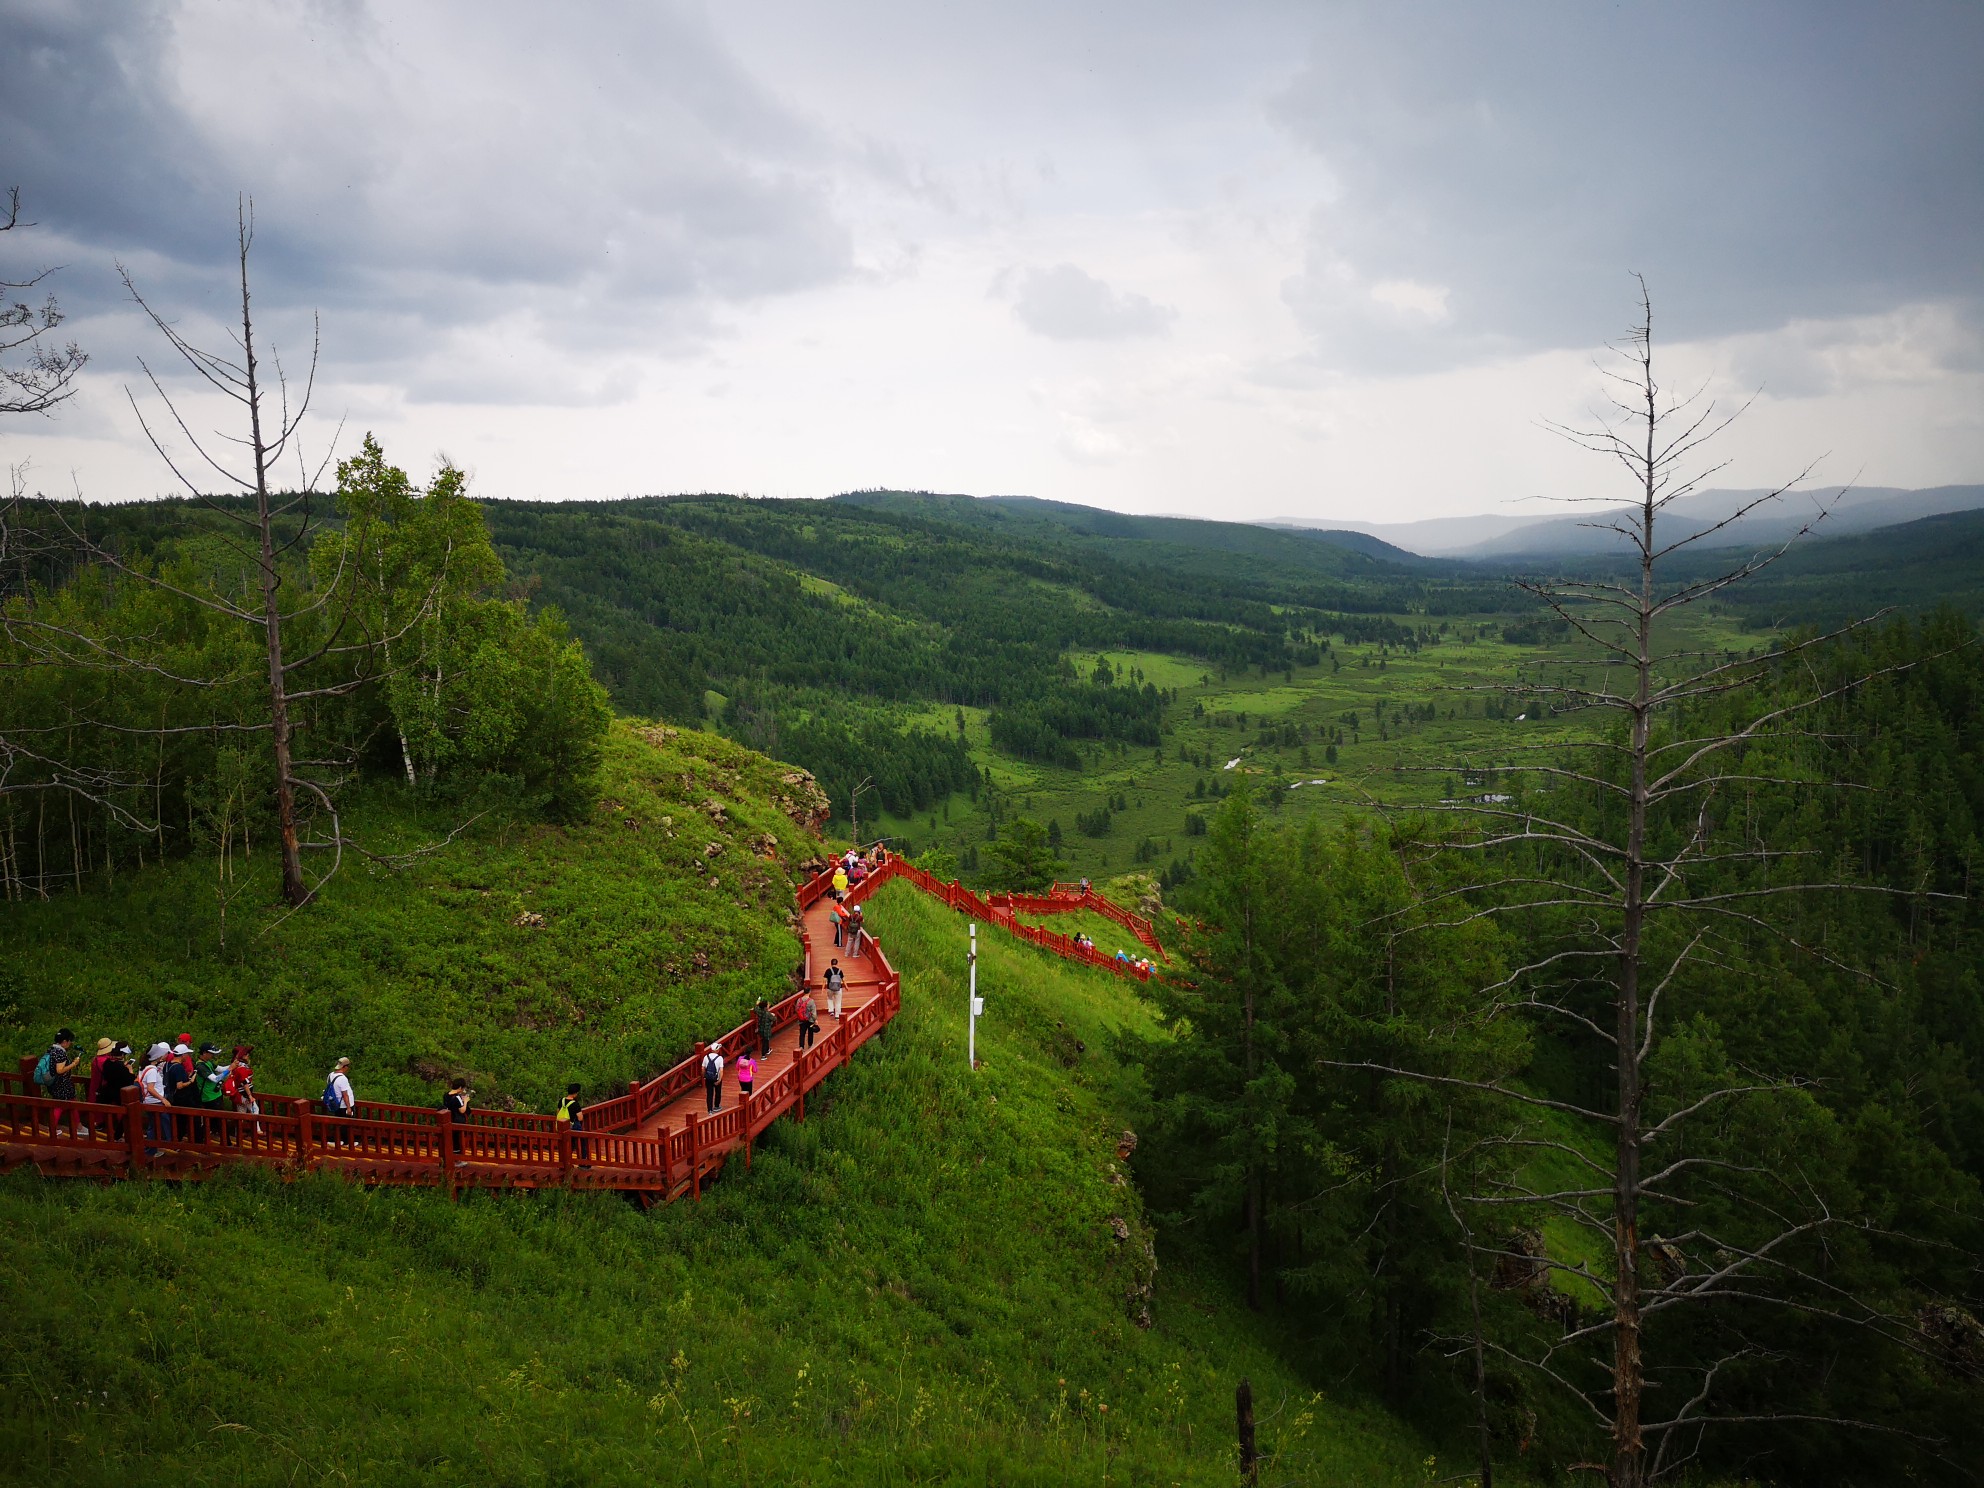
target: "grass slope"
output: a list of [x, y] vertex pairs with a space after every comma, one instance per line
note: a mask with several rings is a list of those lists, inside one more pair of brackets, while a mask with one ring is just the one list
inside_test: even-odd
[[[888, 885], [869, 914], [906, 978], [903, 1016], [826, 1087], [804, 1126], [784, 1122], [697, 1205], [641, 1213], [613, 1196], [440, 1195], [245, 1172], [200, 1187], [141, 1182], [95, 1187], [19, 1174], [0, 1183], [7, 1387], [0, 1457], [26, 1480], [433, 1484], [1230, 1482], [1232, 1386], [1252, 1377], [1278, 1482], [1419, 1483], [1430, 1449], [1381, 1412], [1317, 1389], [1218, 1277], [1154, 1263], [1135, 1190], [1121, 1182], [1113, 1144], [1138, 1107], [1135, 1083], [1108, 1055], [1111, 1032], [1147, 1018], [1130, 987], [996, 935], [981, 936], [981, 1071], [963, 1067], [963, 920], [903, 885]], [[203, 870], [170, 867], [77, 901], [6, 909], [15, 1019], [33, 1028], [58, 1015], [90, 1029], [182, 1022], [221, 1034], [264, 1018], [264, 1067], [313, 1083], [329, 1048], [354, 1043], [368, 1090], [414, 1097], [425, 1088], [398, 1053], [511, 1073], [507, 1089], [533, 1104], [568, 1070], [647, 1070], [699, 1027], [730, 1020], [791, 958], [780, 873], [763, 897], [691, 872], [714, 825], [691, 817], [710, 782], [728, 783], [729, 818], [776, 835], [789, 860], [807, 843], [771, 803], [781, 769], [689, 733], [655, 751], [620, 732], [600, 821], [565, 833], [490, 830], [391, 878], [350, 873], [309, 912], [255, 936], [239, 906], [223, 953]], [[654, 963], [699, 952], [753, 963], [706, 977], [654, 975]], [[355, 823], [374, 842], [432, 829], [375, 802]], [[559, 988], [577, 1005], [549, 1029], [518, 1027], [559, 1003]], [[542, 932], [510, 924], [516, 897], [548, 916]]]

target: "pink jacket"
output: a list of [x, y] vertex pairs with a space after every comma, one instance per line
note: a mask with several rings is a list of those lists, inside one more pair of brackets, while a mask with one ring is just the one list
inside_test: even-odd
[[750, 1084], [754, 1082], [757, 1071], [757, 1061], [753, 1056], [745, 1055], [739, 1058], [736, 1063], [736, 1075], [740, 1084]]

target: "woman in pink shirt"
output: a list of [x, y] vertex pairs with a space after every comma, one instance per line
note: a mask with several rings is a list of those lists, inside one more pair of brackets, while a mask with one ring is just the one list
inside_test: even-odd
[[752, 1090], [759, 1061], [747, 1052], [737, 1058], [735, 1066], [739, 1089], [741, 1096], [748, 1097]]

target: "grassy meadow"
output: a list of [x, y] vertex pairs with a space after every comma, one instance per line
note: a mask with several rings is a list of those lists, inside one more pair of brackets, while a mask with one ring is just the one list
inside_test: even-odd
[[[1507, 790], [1492, 769], [1516, 761], [1516, 750], [1592, 737], [1611, 716], [1575, 711], [1542, 717], [1524, 686], [1599, 685], [1596, 647], [1571, 632], [1541, 643], [1508, 641], [1494, 620], [1449, 620], [1438, 644], [1411, 649], [1338, 641], [1319, 664], [1282, 671], [1221, 674], [1192, 658], [1123, 650], [1072, 653], [1068, 659], [1084, 677], [1104, 658], [1115, 674], [1177, 694], [1166, 708], [1161, 750], [1090, 744], [1080, 771], [1032, 763], [993, 750], [985, 710], [936, 705], [904, 715], [916, 725], [955, 734], [960, 714], [975, 761], [990, 772], [1000, 816], [1023, 815], [1062, 827], [1060, 855], [1072, 874], [1101, 878], [1187, 859], [1194, 846], [1189, 817], [1207, 813], [1241, 776], [1280, 813], [1332, 821], [1378, 809], [1407, 808]], [[914, 816], [864, 815], [863, 831], [962, 854], [987, 837], [987, 806], [958, 794]], [[1741, 628], [1733, 615], [1703, 610], [1661, 639], [1663, 648], [1745, 654], [1769, 639]], [[1106, 836], [1085, 835], [1075, 820], [1111, 806]]]
[[[903, 885], [887, 885], [868, 916], [905, 976], [903, 1016], [812, 1102], [807, 1123], [774, 1127], [749, 1172], [734, 1163], [696, 1204], [643, 1212], [613, 1195], [441, 1195], [241, 1171], [200, 1186], [143, 1181], [98, 1187], [19, 1173], [0, 1181], [7, 1375], [0, 1455], [24, 1481], [486, 1484], [1231, 1483], [1233, 1387], [1252, 1379], [1275, 1483], [1406, 1485], [1443, 1475], [1454, 1445], [1427, 1441], [1346, 1386], [1354, 1361], [1316, 1357], [1241, 1306], [1221, 1266], [1157, 1247], [1116, 1144], [1141, 1118], [1138, 1076], [1115, 1056], [1117, 1035], [1152, 1027], [1132, 985], [982, 933], [980, 1071], [964, 1067], [964, 920]], [[469, 1069], [485, 1094], [541, 1109], [568, 1074], [603, 1086], [671, 1059], [704, 1027], [733, 1021], [792, 961], [788, 874], [816, 843], [778, 810], [783, 770], [707, 735], [643, 738], [617, 730], [599, 819], [576, 829], [478, 827], [396, 874], [352, 864], [319, 906], [278, 924], [260, 884], [230, 908], [224, 945], [211, 862], [156, 867], [78, 897], [7, 907], [9, 1033], [24, 1052], [53, 1020], [131, 1034], [185, 1024], [206, 1036], [255, 1036], [266, 1086], [311, 1091], [333, 1052], [353, 1052], [364, 1094], [431, 1099], [447, 1071]], [[429, 841], [445, 821], [371, 802], [351, 822], [375, 852]], [[776, 839], [776, 861], [736, 850], [759, 833]], [[719, 796], [730, 826], [713, 823], [701, 803]]]

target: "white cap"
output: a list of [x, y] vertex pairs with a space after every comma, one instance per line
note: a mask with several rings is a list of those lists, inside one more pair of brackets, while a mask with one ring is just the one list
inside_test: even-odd
[[192, 1048], [187, 1044], [182, 1042], [171, 1048], [170, 1053], [174, 1055], [182, 1055], [189, 1054], [193, 1052]]
[[149, 1049], [146, 1058], [148, 1063], [162, 1059], [170, 1056], [172, 1052], [171, 1048], [163, 1041], [154, 1043]]

